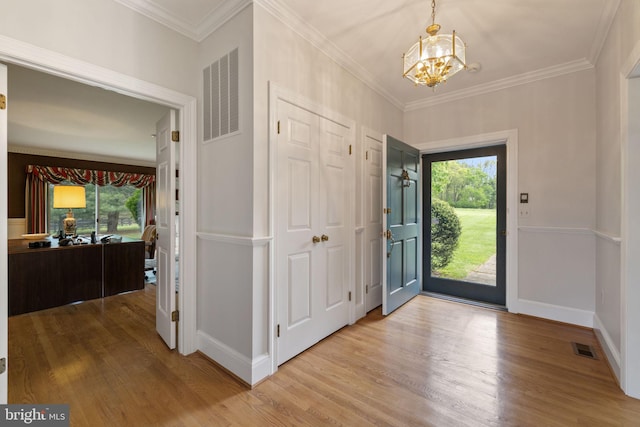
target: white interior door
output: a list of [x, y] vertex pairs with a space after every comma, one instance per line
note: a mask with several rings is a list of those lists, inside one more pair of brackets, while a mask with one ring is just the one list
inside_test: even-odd
[[156, 308], [156, 329], [171, 350], [176, 347], [176, 324], [172, 319], [172, 313], [176, 310], [175, 285], [175, 189], [176, 161], [175, 148], [171, 138], [171, 132], [176, 129], [175, 111], [172, 110], [156, 124], [156, 145], [157, 149], [156, 160], [156, 189], [157, 193], [156, 220], [157, 239], [156, 248], [157, 271]]
[[347, 324], [349, 320], [350, 234], [349, 205], [353, 195], [350, 184], [348, 129], [309, 111], [279, 99], [277, 106], [277, 114], [280, 124], [280, 132], [277, 139], [277, 222], [276, 277], [278, 302], [277, 315], [278, 328], [277, 358], [280, 365]]
[[383, 191], [382, 164], [382, 140], [368, 134], [365, 138], [365, 181], [364, 185], [365, 193], [365, 258], [365, 307], [368, 312], [382, 304], [382, 265], [379, 258], [383, 252], [382, 247], [382, 195]]
[[[0, 247], [0, 404], [6, 404], [8, 396], [7, 374], [8, 346], [8, 251], [6, 243], [3, 243]], [[0, 63], [0, 93], [7, 97], [6, 103], [4, 108], [0, 100], [0, 170], [7, 172], [7, 112], [8, 102], [7, 67]], [[7, 183], [4, 178], [0, 187], [0, 225], [0, 242], [6, 242], [7, 240], [7, 220], [8, 216], [7, 207]], [[5, 368], [2, 368], [3, 361]]]

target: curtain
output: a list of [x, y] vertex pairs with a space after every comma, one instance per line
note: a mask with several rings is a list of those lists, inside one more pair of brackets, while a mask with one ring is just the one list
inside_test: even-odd
[[156, 184], [154, 180], [153, 182], [143, 189], [144, 204], [145, 220], [145, 225], [155, 224], [155, 220], [156, 194]]
[[25, 193], [27, 228], [27, 233], [46, 233], [48, 225], [47, 211], [48, 201], [48, 183], [40, 180], [28, 173], [27, 175]]
[[100, 186], [112, 185], [118, 187], [129, 185], [143, 189], [146, 215], [145, 224], [149, 224], [149, 219], [155, 217], [155, 175], [132, 173], [90, 170], [59, 167], [28, 165], [26, 169], [27, 174], [25, 196], [26, 204], [27, 228], [29, 233], [36, 233], [47, 232], [48, 183], [58, 184], [64, 181], [70, 181], [78, 185], [92, 184]]
[[126, 185], [132, 185], [137, 188], [143, 188], [155, 182], [155, 175], [92, 170], [29, 165], [27, 167], [27, 174], [32, 174], [33, 177], [45, 182], [56, 184], [67, 180], [79, 185], [92, 184], [100, 186], [112, 185], [118, 187]]

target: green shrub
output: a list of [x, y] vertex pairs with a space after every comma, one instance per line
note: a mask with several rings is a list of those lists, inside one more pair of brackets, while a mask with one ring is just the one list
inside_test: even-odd
[[448, 265], [452, 258], [454, 252], [457, 247], [461, 230], [460, 220], [452, 207], [447, 203], [438, 199], [433, 199], [431, 206], [431, 270], [441, 269]]

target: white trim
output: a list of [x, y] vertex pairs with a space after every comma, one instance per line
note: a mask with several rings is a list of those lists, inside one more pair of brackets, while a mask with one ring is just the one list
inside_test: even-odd
[[620, 246], [622, 241], [621, 237], [613, 235], [609, 233], [602, 231], [596, 230], [592, 230], [595, 235], [599, 238], [608, 241], [617, 245]]
[[421, 100], [405, 104], [375, 79], [371, 73], [316, 29], [307, 23], [281, 0], [225, 0], [197, 23], [184, 21], [156, 3], [148, 0], [114, 0], [121, 4], [197, 42], [201, 42], [252, 3], [260, 6], [353, 75], [364, 84], [387, 100], [397, 108], [406, 112], [456, 100], [467, 98], [570, 73], [592, 68], [598, 58], [616, 14], [620, 0], [607, 1], [597, 27], [588, 58], [581, 59], [510, 77], [482, 85], [434, 96]]
[[594, 315], [593, 328], [597, 338], [614, 373], [619, 383], [620, 381], [620, 374], [621, 370], [620, 365], [620, 353], [614, 344], [613, 340], [596, 313]]
[[416, 148], [420, 149], [421, 154], [459, 150], [504, 144], [507, 148], [507, 190], [507, 226], [506, 249], [506, 305], [509, 311], [517, 313], [519, 308], [518, 301], [518, 203], [518, 129], [512, 129], [504, 131], [482, 134], [444, 140], [415, 144]]
[[585, 310], [551, 304], [523, 299], [517, 299], [518, 313], [532, 316], [586, 327], [593, 328], [594, 316], [594, 312]]
[[593, 235], [594, 231], [590, 229], [586, 228], [559, 227], [538, 226], [519, 226], [518, 230], [523, 232], [536, 233], [568, 234]]
[[497, 91], [546, 79], [552, 78], [593, 68], [593, 64], [584, 58], [579, 60], [569, 62], [513, 76], [465, 89], [441, 94], [406, 104], [404, 110], [405, 112], [417, 110], [448, 102], [464, 99]]
[[252, 379], [253, 363], [249, 358], [223, 343], [217, 340], [199, 329], [197, 333], [197, 345], [199, 350], [217, 363], [237, 376], [248, 384], [253, 384]]
[[253, 247], [266, 246], [273, 240], [273, 236], [259, 237], [237, 236], [203, 232], [197, 232], [197, 237], [200, 239], [222, 243]]
[[183, 208], [180, 216], [180, 245], [183, 256], [180, 257], [180, 289], [178, 307], [183, 316], [178, 324], [178, 349], [181, 354], [189, 354], [196, 351], [196, 273], [195, 264], [196, 242], [195, 237], [197, 196], [195, 154], [197, 145], [196, 110], [196, 98], [170, 89], [52, 51], [4, 36], [0, 36], [0, 60], [28, 67], [49, 74], [114, 91], [125, 95], [160, 104], [179, 110], [182, 141], [180, 145], [181, 156], [180, 161], [184, 172], [180, 174], [180, 182]]
[[609, 0], [604, 2], [604, 9], [597, 26], [593, 43], [589, 54], [588, 59], [592, 64], [596, 64], [598, 60], [601, 51], [605, 43], [611, 27], [613, 23], [620, 4], [620, 0]]
[[227, 0], [219, 2], [220, 4], [197, 22], [188, 22], [178, 17], [165, 8], [161, 7], [158, 3], [147, 0], [114, 0], [121, 4], [195, 41], [200, 42], [210, 35], [240, 12], [247, 6], [252, 3], [252, 0]]
[[55, 150], [37, 147], [17, 146], [9, 143], [8, 148], [8, 152], [13, 153], [64, 158], [69, 158], [81, 160], [120, 164], [148, 167], [155, 167], [155, 162], [138, 159], [109, 156], [98, 154], [74, 152], [71, 151]]
[[630, 208], [631, 204], [637, 206], [640, 201], [635, 193], [633, 173], [634, 169], [634, 160], [630, 159], [629, 152], [634, 149], [635, 157], [639, 156], [635, 147], [636, 141], [632, 141], [629, 130], [631, 121], [629, 115], [637, 112], [629, 112], [629, 100], [630, 84], [629, 80], [640, 63], [640, 41], [638, 41], [623, 64], [619, 78], [620, 94], [620, 131], [621, 191], [621, 243], [620, 302], [621, 341], [620, 350], [621, 359], [620, 386], [626, 394], [640, 399], [640, 369], [637, 355], [640, 350], [640, 344], [636, 334], [640, 324], [637, 313], [638, 296], [640, 292], [634, 271], [636, 262], [636, 252], [640, 250], [638, 242], [640, 238], [637, 232], [632, 236], [629, 230], [635, 214]]
[[519, 226], [518, 230], [523, 232], [534, 233], [572, 234], [592, 235], [620, 246], [622, 239], [607, 232], [595, 230], [587, 228], [571, 227], [560, 227], [538, 226]]
[[[8, 110], [0, 110], [0, 170], [2, 170], [4, 175], [0, 189], [0, 244], [2, 245], [0, 249], [0, 357], [6, 360], [7, 364], [7, 368], [4, 372], [0, 374], [0, 404], [6, 404], [8, 400], [8, 370], [11, 369], [11, 361], [8, 350], [8, 258], [7, 233], [8, 228], [7, 224], [8, 214], [8, 187], [6, 177], [6, 173], [8, 166], [7, 146]], [[8, 88], [8, 83], [7, 68], [5, 64], [0, 63], [0, 90], [4, 95]]]

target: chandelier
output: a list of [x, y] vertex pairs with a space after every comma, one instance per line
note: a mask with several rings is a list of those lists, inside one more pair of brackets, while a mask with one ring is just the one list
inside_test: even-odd
[[432, 0], [432, 24], [427, 27], [426, 32], [430, 35], [424, 40], [421, 35], [418, 42], [413, 45], [403, 57], [403, 76], [414, 82], [415, 86], [422, 85], [434, 88], [442, 83], [446, 83], [447, 79], [466, 67], [465, 60], [465, 44], [456, 34], [455, 30], [449, 35], [437, 35], [441, 27], [435, 23], [435, 0]]

